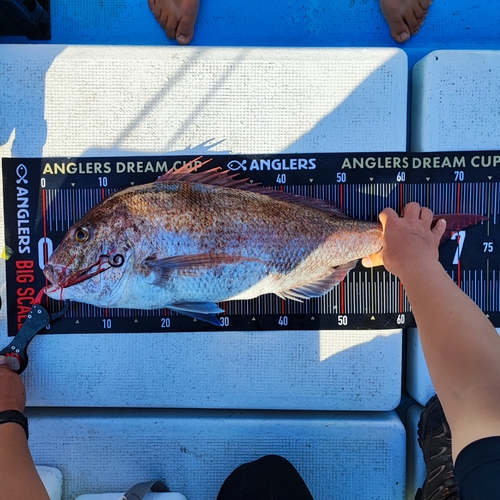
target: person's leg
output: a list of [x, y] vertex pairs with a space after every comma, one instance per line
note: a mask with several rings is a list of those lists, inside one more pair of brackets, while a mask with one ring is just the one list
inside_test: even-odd
[[459, 454], [455, 463], [455, 475], [459, 491], [459, 498], [462, 500], [498, 500], [500, 496], [500, 436], [484, 438], [473, 442], [466, 446]]
[[424, 21], [430, 6], [433, 0], [380, 0], [380, 4], [381, 10], [389, 26], [392, 38], [399, 43], [403, 43], [409, 40], [410, 36], [417, 34]]
[[153, 14], [160, 25], [165, 31], [168, 38], [177, 40], [178, 43], [184, 45], [188, 44], [192, 41], [194, 34], [194, 29], [197, 18], [199, 7], [199, 0], [148, 0], [148, 4]]
[[267, 455], [255, 461], [243, 464], [233, 471], [224, 482], [216, 500], [314, 500], [303, 480], [292, 464], [282, 457], [275, 455]]
[[477, 440], [468, 445], [459, 453], [454, 466], [451, 454], [451, 432], [438, 397], [434, 396], [427, 403], [422, 413], [418, 426], [419, 444], [423, 452], [426, 469], [426, 477], [422, 488], [417, 491], [415, 500], [500, 500], [500, 495], [500, 436], [490, 437]]

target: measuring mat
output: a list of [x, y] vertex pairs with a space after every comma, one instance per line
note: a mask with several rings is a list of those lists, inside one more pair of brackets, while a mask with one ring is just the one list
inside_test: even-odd
[[[377, 215], [387, 206], [400, 212], [408, 202], [416, 201], [432, 209], [435, 214], [468, 213], [487, 216], [488, 220], [455, 233], [440, 249], [440, 260], [452, 278], [482, 309], [496, 326], [500, 326], [500, 265], [494, 256], [500, 244], [497, 223], [499, 211], [500, 152], [414, 153], [338, 153], [254, 155], [217, 155], [204, 168], [220, 167], [252, 182], [294, 194], [326, 200], [351, 217], [363, 220], [377, 220]], [[38, 291], [49, 284], [42, 272], [45, 262], [69, 228], [97, 203], [115, 191], [134, 185], [152, 182], [169, 169], [178, 167], [191, 160], [193, 156], [2, 159], [5, 223], [8, 324], [9, 335], [14, 335], [24, 321]], [[271, 294], [248, 300], [227, 301], [219, 305], [226, 311], [220, 316], [221, 326], [214, 326], [166, 309], [149, 311], [141, 310], [101, 308], [75, 302], [71, 303], [69, 310], [47, 333], [175, 332], [221, 330], [277, 330], [390, 329], [415, 325], [411, 310], [401, 282], [382, 268], [365, 269], [359, 263], [342, 282], [325, 296], [301, 302], [285, 300]], [[45, 297], [42, 302], [50, 311], [60, 309], [58, 302]]]

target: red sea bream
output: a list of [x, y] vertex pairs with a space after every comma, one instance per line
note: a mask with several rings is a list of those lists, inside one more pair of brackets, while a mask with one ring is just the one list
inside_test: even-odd
[[215, 314], [223, 312], [217, 302], [241, 299], [250, 299], [266, 293], [273, 293], [285, 299], [301, 300], [324, 295], [339, 283], [361, 258], [379, 251], [382, 246], [382, 231], [380, 223], [350, 219], [322, 201], [281, 193], [249, 184], [216, 169], [195, 174], [193, 165], [188, 164], [177, 170], [169, 171], [153, 183], [131, 187], [113, 194], [94, 207], [80, 220], [70, 228], [43, 271], [52, 284], [45, 292], [52, 298], [73, 300], [109, 308], [157, 309], [165, 307], [214, 324], [221, 324]]

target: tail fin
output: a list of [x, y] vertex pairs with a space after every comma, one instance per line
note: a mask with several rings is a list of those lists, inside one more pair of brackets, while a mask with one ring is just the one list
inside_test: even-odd
[[440, 241], [440, 244], [451, 238], [452, 234], [462, 229], [473, 225], [483, 221], [488, 220], [488, 217], [480, 215], [472, 214], [447, 214], [445, 215], [435, 215], [432, 223], [431, 227], [434, 227], [437, 221], [441, 219], [445, 219], [447, 224], [446, 229]]

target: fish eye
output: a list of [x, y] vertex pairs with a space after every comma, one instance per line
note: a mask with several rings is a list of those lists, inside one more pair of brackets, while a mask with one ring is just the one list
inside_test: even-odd
[[80, 227], [75, 230], [74, 237], [75, 241], [79, 243], [82, 243], [87, 241], [89, 237], [89, 230], [84, 227]]

